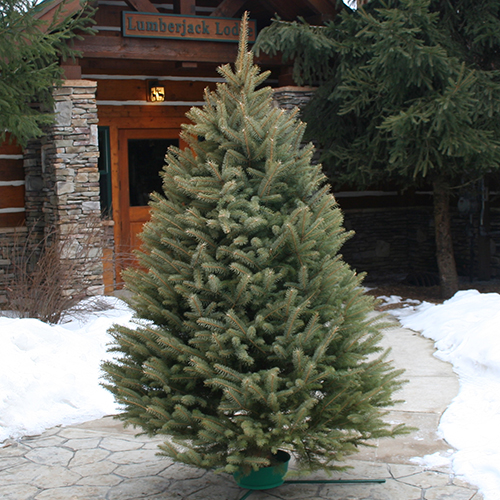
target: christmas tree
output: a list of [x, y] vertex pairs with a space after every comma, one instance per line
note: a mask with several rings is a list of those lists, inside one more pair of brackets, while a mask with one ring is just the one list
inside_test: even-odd
[[260, 87], [269, 74], [260, 72], [247, 48], [245, 17], [234, 71], [229, 64], [218, 69], [226, 81], [213, 92], [206, 91], [204, 108], [193, 108], [187, 115], [192, 122], [183, 128], [182, 137], [188, 145], [187, 149], [169, 148], [163, 173], [164, 194], [152, 195], [152, 217], [143, 230], [143, 248], [138, 257], [142, 268], [126, 271], [126, 285], [135, 294], [131, 302], [137, 317], [135, 328], [115, 326], [113, 332], [118, 360], [104, 364], [109, 389], [125, 409], [118, 417], [152, 435], [166, 435], [161, 452], [179, 462], [226, 472], [269, 466], [271, 456], [279, 449], [292, 450], [303, 469], [337, 469], [343, 457], [371, 439], [402, 432], [383, 422], [384, 408], [392, 404], [392, 394], [402, 383], [378, 346], [381, 325], [366, 316], [373, 310], [373, 299], [364, 294], [360, 277], [342, 260], [338, 250], [349, 235], [342, 227], [342, 215], [319, 167], [311, 164], [312, 145], [301, 147], [305, 125], [294, 114], [272, 107], [272, 89]]

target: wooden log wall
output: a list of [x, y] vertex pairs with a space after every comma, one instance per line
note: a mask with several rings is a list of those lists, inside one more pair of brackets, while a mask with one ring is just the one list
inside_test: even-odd
[[25, 178], [23, 164], [23, 155], [21, 147], [14, 142], [11, 144], [8, 138], [4, 143], [0, 145], [0, 228], [5, 227], [17, 227], [25, 224]]

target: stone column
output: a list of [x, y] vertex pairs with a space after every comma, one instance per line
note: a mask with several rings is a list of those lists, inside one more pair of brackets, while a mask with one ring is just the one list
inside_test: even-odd
[[31, 237], [39, 240], [43, 237], [45, 224], [45, 219], [43, 210], [46, 194], [44, 189], [45, 185], [41, 165], [41, 140], [39, 139], [30, 140], [23, 152], [24, 158], [23, 162], [25, 177], [25, 222]]
[[[36, 176], [32, 178], [34, 190], [43, 184], [44, 198], [42, 210], [45, 228], [55, 228], [63, 242], [63, 258], [71, 260], [76, 264], [86, 283], [87, 295], [103, 294], [102, 239], [102, 228], [100, 216], [100, 197], [98, 161], [97, 107], [95, 97], [97, 82], [82, 80], [66, 80], [61, 87], [54, 90], [56, 120], [41, 141], [41, 166], [40, 179]], [[39, 199], [33, 196], [34, 201]]]

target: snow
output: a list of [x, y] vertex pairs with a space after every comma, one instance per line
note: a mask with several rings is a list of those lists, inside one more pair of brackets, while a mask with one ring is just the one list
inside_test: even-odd
[[440, 451], [433, 454], [422, 457], [416, 457], [410, 460], [415, 464], [423, 466], [428, 469], [433, 469], [441, 467], [448, 467], [451, 463], [454, 450], [450, 448], [446, 453], [442, 455]]
[[404, 327], [421, 332], [423, 336], [435, 341], [436, 357], [451, 363], [460, 380], [460, 391], [440, 419], [439, 434], [457, 450], [451, 456], [443, 457], [431, 455], [414, 462], [432, 465], [440, 461], [451, 461], [454, 472], [479, 487], [486, 500], [496, 500], [500, 489], [500, 296], [496, 293], [482, 294], [475, 290], [459, 292], [449, 300], [439, 305], [426, 303], [416, 306], [406, 303], [402, 308], [391, 310]]
[[110, 309], [92, 313], [64, 324], [49, 325], [35, 319], [24, 319], [0, 317], [0, 442], [8, 438], [18, 438], [24, 435], [35, 435], [52, 426], [76, 424], [119, 412], [110, 392], [100, 386], [100, 362], [112, 358], [106, 349], [112, 338], [107, 332], [113, 323], [128, 324], [133, 312], [119, 299], [104, 297]]
[[[112, 324], [131, 324], [132, 312], [121, 300], [106, 297], [112, 309], [92, 313], [83, 318], [58, 325], [47, 325], [37, 320], [0, 317], [0, 443], [6, 439], [38, 434], [49, 427], [79, 423], [119, 412], [111, 394], [99, 385], [102, 381], [101, 362], [112, 358], [106, 349], [112, 337], [106, 332]], [[414, 458], [415, 462], [432, 468], [452, 463], [454, 472], [479, 487], [486, 500], [497, 500], [500, 489], [500, 376], [500, 294], [481, 294], [474, 290], [458, 292], [453, 298], [439, 305], [411, 300], [404, 301], [398, 296], [380, 297], [386, 302], [400, 307], [389, 311], [397, 317], [403, 326], [418, 331], [435, 342], [437, 357], [452, 364], [460, 380], [460, 391], [441, 418], [438, 432], [454, 448], [443, 455], [437, 454]]]

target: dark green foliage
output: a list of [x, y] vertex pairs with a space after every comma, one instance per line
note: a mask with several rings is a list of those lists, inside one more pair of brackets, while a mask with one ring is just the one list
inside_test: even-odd
[[70, 43], [75, 38], [81, 38], [82, 34], [93, 32], [88, 26], [93, 9], [83, 0], [80, 11], [73, 16], [68, 16], [63, 12], [67, 7], [66, 2], [62, 2], [56, 12], [54, 18], [50, 23], [36, 18], [36, 14], [42, 7], [32, 0], [0, 0], [0, 142], [4, 140], [6, 132], [10, 132], [21, 145], [25, 145], [28, 140], [42, 135], [42, 126], [53, 122], [53, 115], [49, 110], [53, 109], [52, 88], [62, 81], [62, 71], [59, 60], [79, 55], [71, 47]]
[[[337, 186], [378, 187], [388, 184], [402, 188], [434, 184], [435, 200], [446, 198], [453, 187], [477, 181], [487, 172], [498, 170], [500, 161], [500, 0], [488, 0], [479, 4], [470, 0], [371, 0], [365, 7], [354, 11], [344, 8], [334, 21], [322, 27], [314, 27], [301, 22], [287, 23], [278, 20], [260, 33], [255, 49], [271, 53], [282, 51], [285, 58], [294, 59], [294, 75], [298, 83], [321, 83], [315, 97], [302, 115], [308, 124], [307, 137], [317, 140], [323, 149], [322, 159], [329, 177]], [[437, 233], [437, 255], [444, 295], [453, 295], [457, 286], [446, 203], [434, 208]]]
[[500, 74], [496, 69], [500, 60], [500, 0], [492, 0], [482, 3], [480, 8], [473, 1], [391, 0], [372, 0], [363, 8], [355, 11], [345, 8], [335, 21], [323, 27], [277, 21], [261, 33], [256, 48], [271, 53], [281, 50], [286, 58], [294, 59], [297, 83], [322, 83], [313, 101], [304, 114], [308, 127], [308, 136], [319, 141], [324, 149], [323, 160], [334, 181], [353, 183], [360, 187], [391, 181], [406, 186], [441, 178], [450, 183], [474, 179], [500, 164], [498, 133], [500, 129]]
[[104, 364], [109, 388], [126, 410], [118, 417], [150, 434], [165, 434], [162, 452], [176, 460], [197, 466], [233, 472], [239, 467], [258, 468], [269, 464], [269, 456], [279, 448], [294, 450], [303, 467], [334, 469], [342, 458], [370, 439], [401, 432], [382, 421], [385, 407], [392, 404], [391, 395], [401, 384], [378, 345], [381, 327], [366, 316], [373, 310], [373, 300], [362, 292], [360, 277], [344, 263], [337, 251], [349, 235], [342, 229], [342, 216], [318, 166], [311, 166], [312, 146], [300, 148], [305, 126], [292, 114], [273, 107], [271, 88], [258, 88], [268, 75], [259, 73], [243, 38], [234, 71], [228, 64], [219, 70], [226, 81], [213, 92], [206, 92], [204, 108], [193, 108], [188, 115], [192, 122], [181, 132], [187, 149], [169, 148], [163, 175], [165, 193], [153, 195], [151, 220], [142, 234], [144, 245], [139, 257], [143, 269], [127, 270], [126, 286], [135, 293], [132, 303], [137, 315], [137, 328], [114, 327], [113, 332], [118, 361]]

